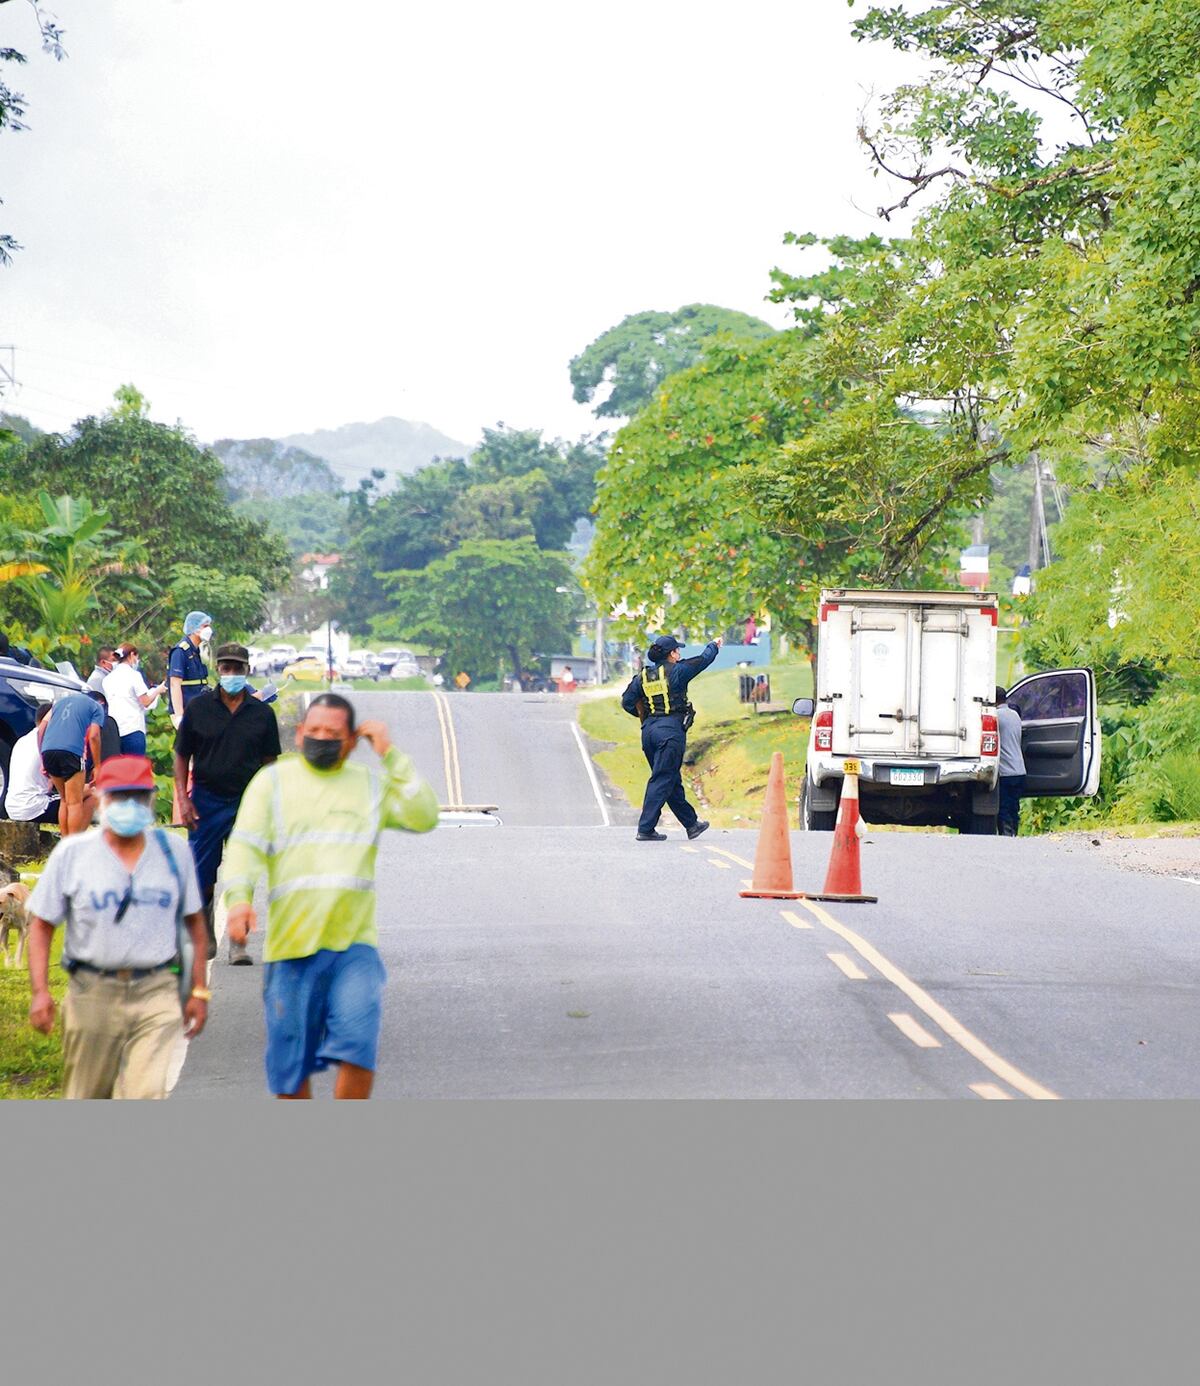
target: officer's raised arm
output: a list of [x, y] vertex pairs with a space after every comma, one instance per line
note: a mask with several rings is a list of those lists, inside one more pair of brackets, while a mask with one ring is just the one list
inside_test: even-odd
[[677, 667], [682, 684], [686, 685], [690, 680], [710, 666], [716, 658], [723, 643], [723, 637], [718, 637], [708, 643], [700, 655], [679, 661]]

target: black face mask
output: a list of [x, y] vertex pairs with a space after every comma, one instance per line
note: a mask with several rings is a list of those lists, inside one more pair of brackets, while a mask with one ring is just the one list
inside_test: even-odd
[[302, 753], [307, 762], [315, 768], [321, 770], [330, 770], [337, 766], [342, 756], [343, 742], [339, 739], [322, 739], [306, 736], [302, 740]]

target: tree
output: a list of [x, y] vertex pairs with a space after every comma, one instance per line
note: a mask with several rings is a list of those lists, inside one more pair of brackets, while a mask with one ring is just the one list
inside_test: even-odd
[[783, 333], [758, 342], [711, 343], [700, 364], [671, 376], [654, 400], [616, 435], [608, 460], [598, 475], [596, 539], [584, 567], [585, 584], [605, 609], [632, 612], [631, 626], [638, 629], [661, 624], [670, 601], [670, 622], [707, 630], [719, 629], [769, 608], [787, 631], [806, 634], [820, 549], [813, 543], [771, 532], [743, 497], [744, 479], [773, 458], [784, 441], [801, 436], [825, 408], [817, 393], [780, 392], [778, 379], [797, 369], [793, 354], [804, 346], [795, 334]]
[[706, 304], [690, 304], [672, 313], [649, 311], [630, 315], [602, 334], [569, 364], [575, 402], [592, 403], [603, 386], [611, 387], [592, 412], [599, 418], [631, 417], [648, 404], [667, 377], [696, 364], [710, 339], [721, 334], [748, 340], [770, 337], [776, 331], [769, 324], [744, 313]]
[[[43, 50], [59, 61], [66, 56], [62, 43], [63, 29], [42, 10], [38, 0], [28, 0]], [[11, 88], [0, 74], [0, 132], [7, 128], [13, 132], [24, 130], [25, 100], [22, 94]], [[0, 233], [0, 264], [8, 264], [12, 252], [20, 248], [11, 234]], [[5, 46], [0, 48], [0, 64], [23, 65], [26, 61], [25, 54], [16, 48]], [[11, 0], [0, 0], [1, 5]]]
[[176, 564], [171, 572], [170, 591], [174, 612], [181, 613], [199, 609], [210, 615], [222, 641], [249, 634], [260, 629], [264, 615], [264, 596], [262, 588], [255, 578], [242, 574], [230, 575], [218, 570], [204, 569], [192, 564]]
[[290, 566], [286, 546], [260, 523], [234, 513], [224, 493], [222, 464], [181, 426], [156, 423], [137, 413], [84, 418], [66, 435], [43, 435], [25, 450], [0, 456], [0, 487], [21, 494], [41, 487], [86, 498], [107, 511], [111, 527], [121, 536], [142, 542], [151, 572], [163, 583], [176, 563], [184, 563], [254, 577], [268, 591], [287, 579]]
[[465, 539], [511, 539], [531, 535], [540, 547], [557, 551], [566, 544], [578, 519], [586, 515], [592, 503], [596, 471], [604, 455], [602, 440], [586, 438], [569, 446], [558, 439], [547, 443], [539, 430], [512, 430], [502, 426], [484, 430], [483, 441], [467, 461], [440, 459], [399, 480], [393, 492], [378, 498], [366, 493], [350, 507], [348, 552], [330, 584], [342, 621], [358, 629], [386, 609], [387, 597], [378, 573], [423, 568]]
[[453, 673], [463, 669], [475, 678], [490, 675], [504, 658], [516, 678], [538, 653], [569, 646], [571, 628], [570, 593], [556, 590], [570, 586], [571, 572], [567, 555], [539, 549], [531, 537], [512, 540], [472, 540], [419, 571], [401, 571], [384, 575], [393, 606], [387, 621], [410, 639], [422, 641], [444, 652], [444, 663]]

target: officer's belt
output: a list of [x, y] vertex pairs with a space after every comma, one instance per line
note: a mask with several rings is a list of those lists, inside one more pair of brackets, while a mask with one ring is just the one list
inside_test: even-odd
[[209, 681], [205, 678], [198, 679], [180, 679], [181, 686], [193, 686], [204, 685]]

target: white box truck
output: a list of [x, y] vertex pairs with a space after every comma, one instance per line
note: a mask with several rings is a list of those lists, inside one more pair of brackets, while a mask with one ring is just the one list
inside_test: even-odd
[[[994, 593], [828, 589], [820, 597], [815, 699], [797, 699], [793, 710], [812, 719], [799, 816], [807, 830], [833, 830], [847, 757], [860, 761], [860, 813], [869, 822], [924, 826], [950, 825], [968, 833], [995, 834], [997, 821], [999, 745], [995, 703], [998, 600]], [[1094, 675], [1088, 668], [1031, 674], [1009, 689], [1008, 702], [1022, 715], [1027, 797], [1092, 795], [1098, 790], [1101, 750]]]

